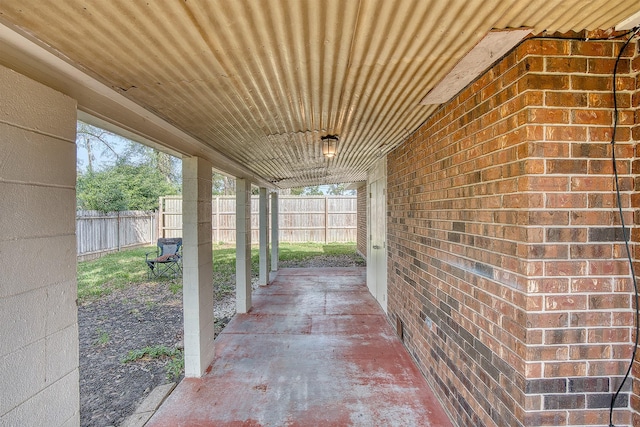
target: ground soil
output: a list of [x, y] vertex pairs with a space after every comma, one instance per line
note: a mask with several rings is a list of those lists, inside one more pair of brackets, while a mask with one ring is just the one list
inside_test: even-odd
[[[110, 294], [95, 300], [84, 302], [78, 309], [80, 349], [80, 404], [81, 426], [86, 427], [119, 426], [157, 385], [180, 380], [183, 378], [168, 378], [165, 368], [170, 359], [142, 359], [135, 362], [123, 363], [122, 359], [130, 350], [138, 350], [148, 346], [164, 345], [168, 348], [183, 348], [182, 291], [178, 281], [160, 280], [113, 290]], [[214, 313], [216, 320], [216, 335], [221, 331], [235, 313], [235, 296], [232, 290], [233, 283], [219, 283], [215, 285]], [[280, 268], [305, 267], [343, 267], [363, 265], [363, 260], [356, 256], [323, 256], [300, 262], [282, 262]]]

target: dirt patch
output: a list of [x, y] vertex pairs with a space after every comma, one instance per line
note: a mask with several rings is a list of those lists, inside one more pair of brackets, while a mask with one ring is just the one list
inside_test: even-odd
[[[158, 385], [180, 380], [183, 376], [168, 378], [166, 368], [171, 359], [165, 357], [154, 359], [146, 357], [134, 362], [123, 363], [122, 359], [131, 351], [157, 346], [164, 346], [171, 349], [182, 348], [183, 336], [182, 291], [179, 283], [161, 282], [149, 282], [114, 291], [109, 295], [80, 306], [78, 310], [80, 349], [80, 390], [81, 426], [116, 426], [122, 424], [125, 418], [134, 412], [138, 404]], [[221, 295], [216, 305], [220, 307], [234, 304], [234, 294]], [[225, 326], [231, 316], [219, 315], [216, 324], [216, 335]]]
[[281, 261], [279, 264], [279, 268], [310, 268], [333, 267], [362, 267], [366, 265], [365, 260], [358, 255], [321, 255], [306, 260], [298, 261]]
[[[78, 309], [80, 352], [80, 406], [81, 426], [90, 427], [119, 426], [126, 419], [155, 387], [161, 384], [181, 380], [183, 376], [168, 379], [166, 369], [171, 360], [166, 357], [154, 359], [146, 357], [134, 362], [123, 363], [122, 359], [131, 351], [156, 346], [164, 346], [171, 349], [183, 347], [182, 291], [181, 282], [155, 281], [115, 290], [110, 294], [99, 299], [82, 304]], [[214, 313], [216, 320], [216, 335], [221, 331], [235, 313], [235, 296], [232, 283], [218, 283], [215, 290]], [[358, 256], [324, 256], [302, 261], [281, 263], [281, 268], [304, 267], [347, 267], [364, 265], [364, 261]]]

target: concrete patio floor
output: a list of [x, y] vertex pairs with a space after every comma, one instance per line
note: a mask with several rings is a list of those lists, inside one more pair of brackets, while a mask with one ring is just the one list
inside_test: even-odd
[[325, 268], [321, 269], [281, 269], [272, 285], [254, 291], [253, 307], [249, 314], [236, 315], [215, 341], [216, 358], [202, 379], [186, 379], [182, 381], [150, 420], [147, 426], [365, 426], [452, 426], [447, 415], [386, 319], [380, 307], [367, 290], [364, 268]]

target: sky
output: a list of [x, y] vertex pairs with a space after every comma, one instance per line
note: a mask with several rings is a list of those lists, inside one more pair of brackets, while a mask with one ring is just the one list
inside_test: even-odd
[[[113, 155], [103, 154], [105, 147], [97, 140], [96, 142], [92, 143], [92, 150], [94, 158], [94, 170], [97, 170], [114, 162], [114, 158]], [[79, 170], [86, 171], [88, 164], [88, 152], [86, 148], [82, 143], [82, 138], [79, 134], [76, 139], [77, 155], [77, 169]], [[105, 134], [104, 137], [115, 150], [117, 153], [122, 153], [126, 147], [127, 139], [118, 136], [114, 137], [109, 136], [109, 134]]]

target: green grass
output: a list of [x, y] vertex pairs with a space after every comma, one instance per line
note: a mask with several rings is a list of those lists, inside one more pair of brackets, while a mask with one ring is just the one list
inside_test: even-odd
[[174, 282], [169, 284], [169, 289], [174, 295], [182, 291], [182, 283], [181, 283]]
[[[213, 257], [213, 266], [214, 274], [227, 277], [235, 274], [235, 270], [236, 250], [235, 246], [223, 245], [225, 246], [214, 246], [212, 255]], [[259, 262], [259, 251], [257, 247], [253, 247], [251, 251], [251, 256], [252, 272], [254, 275], [258, 274]]]
[[77, 273], [78, 277], [78, 297], [79, 301], [84, 301], [88, 299], [95, 298], [108, 294], [115, 288], [121, 288], [134, 283], [140, 283], [147, 280], [147, 267], [144, 261], [146, 252], [153, 251], [153, 247], [146, 247], [127, 250], [107, 255], [98, 259], [78, 263]]
[[171, 381], [172, 380], [179, 377], [184, 369], [184, 358], [182, 350], [174, 348], [169, 348], [163, 345], [158, 345], [154, 346], [148, 346], [141, 349], [131, 350], [121, 359], [121, 363], [128, 363], [135, 362], [139, 360], [153, 360], [157, 359], [168, 358], [169, 360], [165, 366], [165, 370], [167, 375], [167, 379]]
[[[107, 255], [95, 260], [78, 262], [78, 299], [80, 303], [109, 294], [114, 289], [119, 289], [149, 281], [147, 274], [148, 267], [145, 263], [145, 253], [154, 251], [154, 246], [132, 249]], [[280, 261], [304, 261], [317, 256], [348, 255], [358, 257], [355, 252], [355, 244], [350, 243], [346, 244], [294, 243], [280, 243]], [[214, 282], [217, 294], [223, 295], [234, 290], [235, 261], [236, 253], [235, 246], [225, 245], [215, 245], [213, 249]], [[253, 246], [251, 253], [252, 275], [258, 276], [259, 255], [258, 248]], [[160, 278], [153, 280], [168, 281], [171, 292], [176, 293], [180, 292], [182, 287], [181, 279]]]

